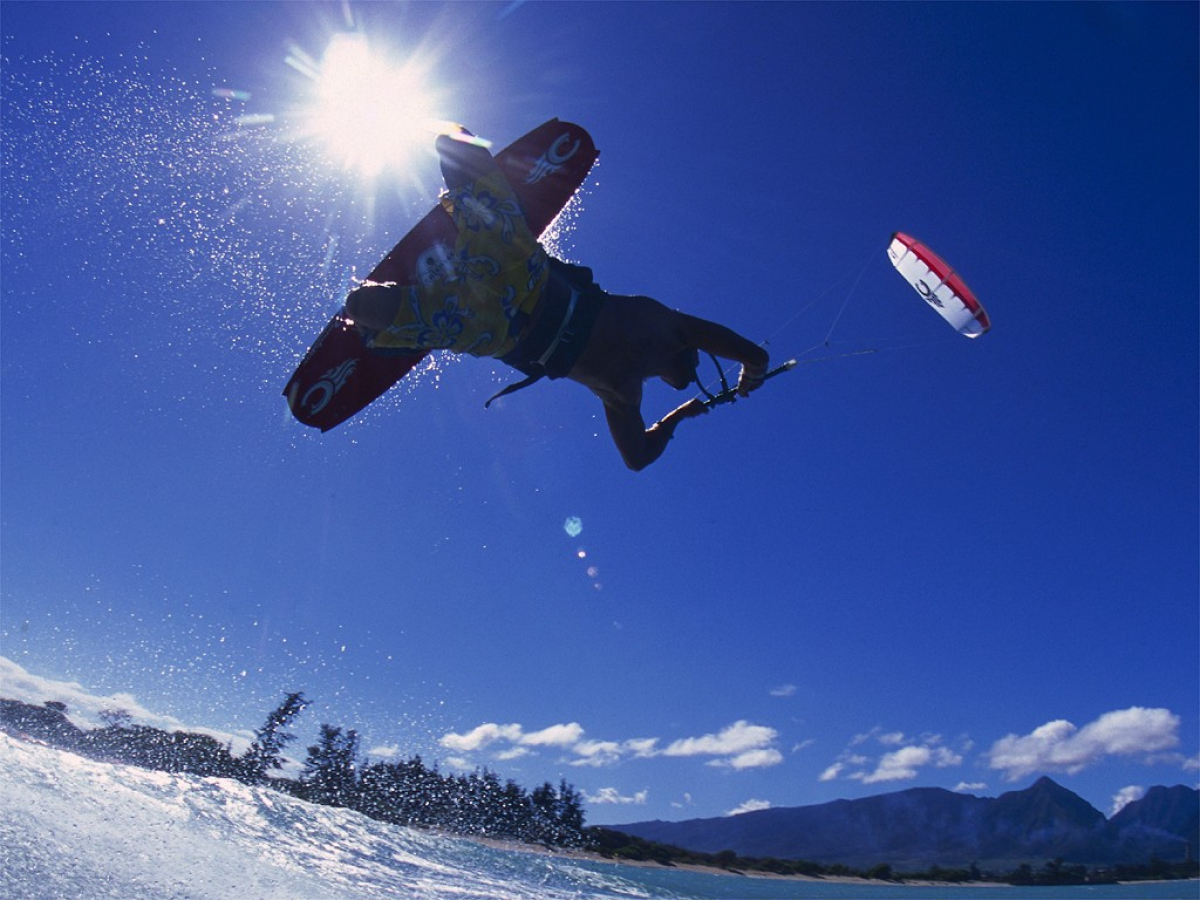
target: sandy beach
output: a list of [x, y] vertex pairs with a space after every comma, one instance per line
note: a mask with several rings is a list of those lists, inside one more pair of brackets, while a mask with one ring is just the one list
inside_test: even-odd
[[1007, 887], [999, 882], [938, 882], [926, 880], [911, 880], [886, 882], [877, 880], [851, 876], [815, 876], [796, 874], [781, 874], [761, 871], [730, 869], [704, 865], [679, 863], [666, 865], [650, 860], [616, 859], [585, 850], [551, 848], [519, 842], [480, 837], [468, 837], [473, 842], [496, 849], [514, 852], [535, 854], [564, 859], [574, 859], [616, 866], [668, 869], [731, 877], [741, 877], [806, 882], [849, 884], [888, 884], [921, 887], [946, 886]]

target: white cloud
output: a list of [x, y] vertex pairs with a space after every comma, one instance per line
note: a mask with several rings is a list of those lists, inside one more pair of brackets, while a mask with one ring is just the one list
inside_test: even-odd
[[938, 747], [934, 753], [934, 765], [938, 768], [946, 768], [954, 766], [961, 765], [963, 761], [963, 756], [945, 747]]
[[790, 697], [796, 694], [798, 689], [796, 685], [788, 683], [772, 688], [769, 692], [770, 696], [782, 698]]
[[850, 746], [856, 746], [874, 741], [884, 746], [896, 746], [912, 741], [901, 731], [884, 732], [880, 726], [876, 726], [869, 731], [855, 735], [850, 742]]
[[554, 725], [537, 732], [523, 735], [520, 739], [520, 743], [531, 746], [552, 746], [567, 747], [579, 741], [582, 737], [584, 730], [578, 723]]
[[882, 754], [872, 766], [870, 756], [848, 749], [818, 777], [820, 781], [831, 781], [843, 776], [869, 784], [911, 780], [918, 777], [921, 769], [928, 767], [945, 768], [962, 764], [962, 754], [945, 746], [941, 735], [929, 734], [913, 739], [900, 732], [885, 732], [877, 728], [868, 733], [856, 735], [849, 746], [856, 748], [873, 741], [883, 747], [897, 747]]
[[654, 738], [648, 738], [644, 739], [633, 739], [625, 741], [622, 746], [626, 749], [636, 758], [647, 758], [656, 755], [658, 739]]
[[882, 756], [875, 771], [871, 773], [860, 772], [853, 775], [865, 784], [903, 780], [910, 780], [917, 777], [919, 769], [930, 762], [933, 753], [926, 747], [909, 746]]
[[465, 734], [448, 733], [440, 739], [440, 744], [448, 749], [463, 752], [473, 752], [499, 740], [514, 742], [519, 741], [523, 732], [521, 726], [517, 724], [500, 725], [495, 723], [483, 723]]
[[555, 725], [529, 733], [519, 724], [484, 723], [464, 733], [447, 733], [440, 738], [440, 745], [462, 755], [486, 750], [499, 759], [514, 759], [544, 748], [556, 748], [570, 755], [564, 762], [575, 767], [599, 767], [613, 765], [629, 758], [710, 756], [709, 765], [724, 766], [739, 770], [777, 765], [783, 761], [783, 755], [775, 746], [778, 734], [775, 729], [741, 720], [730, 725], [718, 733], [676, 740], [664, 749], [659, 749], [659, 738], [639, 738], [617, 741], [586, 738], [584, 728], [577, 722]]
[[568, 763], [576, 767], [597, 767], [613, 765], [628, 757], [637, 758], [647, 758], [656, 755], [657, 738], [627, 740], [622, 742], [591, 740], [580, 740], [569, 749], [580, 757]]
[[760, 748], [739, 754], [725, 761], [718, 760], [713, 764], [726, 765], [736, 770], [771, 767], [780, 764], [783, 760], [783, 755], [777, 750], [773, 748]]
[[365, 752], [368, 757], [374, 757], [386, 759], [391, 759], [400, 755], [400, 747], [396, 744], [390, 745], [383, 745], [372, 747]]
[[56, 681], [32, 675], [11, 659], [0, 656], [0, 696], [32, 705], [42, 705], [48, 701], [61, 702], [67, 705], [67, 717], [78, 726], [88, 729], [104, 726], [101, 713], [110, 710], [118, 710], [129, 714], [132, 723], [170, 731], [187, 731], [209, 735], [224, 744], [232, 744], [235, 755], [244, 752], [253, 738], [252, 733], [244, 731], [231, 734], [203, 727], [189, 726], [178, 719], [149, 711], [130, 693], [99, 695], [91, 693], [77, 682]]
[[1141, 799], [1145, 794], [1145, 788], [1135, 785], [1131, 785], [1123, 788], [1114, 795], [1112, 799], [1112, 804], [1109, 815], [1110, 818], [1130, 803]]
[[718, 733], [678, 740], [672, 743], [663, 751], [663, 755], [683, 757], [698, 756], [711, 756], [720, 758], [716, 762], [740, 769], [774, 765], [782, 761], [782, 755], [772, 747], [778, 736], [777, 730], [766, 726], [753, 725], [744, 720], [739, 720]]
[[910, 745], [882, 756], [875, 771], [869, 774], [863, 773], [851, 777], [860, 777], [864, 784], [914, 779], [918, 775], [921, 768], [931, 765], [938, 768], [944, 768], [962, 763], [962, 757], [947, 748], [924, 745]]
[[619, 742], [588, 740], [579, 742], [572, 749], [581, 758], [570, 763], [574, 766], [588, 766], [597, 767], [614, 764], [619, 761], [621, 757], [622, 746]]
[[734, 816], [749, 812], [759, 811], [771, 808], [771, 802], [752, 798], [747, 800], [732, 810], [726, 813], [727, 816]]
[[643, 805], [648, 801], [648, 790], [639, 791], [631, 796], [622, 796], [615, 787], [600, 788], [595, 794], [585, 794], [585, 799], [592, 804]]
[[986, 790], [988, 786], [985, 782], [961, 782], [953, 788], [953, 792], [964, 793], [977, 793]]
[[1132, 708], [1106, 713], [1080, 729], [1066, 719], [1047, 722], [1026, 736], [1008, 735], [995, 743], [988, 755], [990, 767], [1004, 772], [1006, 780], [1015, 781], [1034, 773], [1046, 771], [1064, 771], [1073, 774], [1110, 756], [1148, 755], [1178, 746], [1180, 718], [1167, 709]]
[[527, 755], [532, 747], [570, 747], [581, 741], [584, 731], [578, 723], [553, 725], [538, 731], [526, 733], [521, 725], [514, 723], [506, 724], [484, 723], [463, 734], [450, 733], [443, 735], [439, 742], [446, 749], [463, 753], [477, 752], [498, 742], [508, 743], [509, 747], [496, 751], [499, 759], [512, 759]]
[[850, 742], [850, 746], [856, 746], [867, 742], [877, 735], [880, 730], [878, 727], [869, 732], [855, 735]]

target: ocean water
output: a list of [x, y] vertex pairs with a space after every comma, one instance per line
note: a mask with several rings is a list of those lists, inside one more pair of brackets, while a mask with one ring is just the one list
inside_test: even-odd
[[997, 900], [1024, 898], [1197, 898], [1197, 882], [1078, 888], [938, 887], [788, 881], [629, 866], [485, 846], [475, 842], [386, 825], [351, 812], [310, 805], [281, 794], [227, 780], [156, 772], [100, 762], [0, 734], [0, 895], [8, 900], [213, 900], [377, 900], [403, 898], [470, 900], [514, 900], [520, 898], [707, 898], [730, 900], [806, 898], [991, 898]]
[[1017, 887], [997, 885], [975, 886], [941, 886], [797, 881], [779, 880], [656, 870], [651, 869], [628, 876], [648, 892], [637, 896], [684, 898], [707, 898], [711, 900], [804, 900], [822, 898], [833, 900], [924, 900], [1029, 900], [1033, 898], [1070, 900], [1090, 898], [1101, 900], [1194, 900], [1200, 896], [1200, 884], [1194, 881], [1048, 888]]

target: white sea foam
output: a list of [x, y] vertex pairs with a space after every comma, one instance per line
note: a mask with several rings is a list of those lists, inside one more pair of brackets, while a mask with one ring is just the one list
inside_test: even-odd
[[349, 811], [311, 805], [274, 791], [222, 779], [172, 774], [101, 762], [0, 734], [0, 892], [9, 900], [132, 898], [298, 900], [399, 898], [568, 898], [650, 896], [635, 885], [562, 859], [496, 850], [471, 842], [380, 823]]

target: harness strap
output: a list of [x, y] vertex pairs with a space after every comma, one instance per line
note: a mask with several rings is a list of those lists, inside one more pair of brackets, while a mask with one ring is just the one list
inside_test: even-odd
[[558, 349], [567, 333], [579, 299], [579, 292], [572, 286], [567, 308], [558, 330], [545, 351], [533, 364], [546, 369], [550, 360]]
[[501, 397], [530, 386], [545, 377], [562, 377], [557, 373], [563, 368], [561, 364], [554, 366], [550, 365], [556, 353], [567, 344], [574, 335], [570, 329], [579, 299], [579, 292], [572, 285], [567, 303], [560, 322], [556, 331], [539, 357], [535, 359], [521, 360], [521, 351], [525, 349], [519, 345], [517, 349], [503, 360], [528, 375], [525, 379], [507, 386], [485, 402], [485, 408], [489, 407], [491, 402]]
[[591, 279], [591, 270], [563, 263], [551, 258], [551, 277], [543, 291], [543, 295], [529, 322], [524, 325], [515, 347], [500, 360], [524, 373], [528, 377], [503, 389], [485, 402], [485, 409], [495, 399], [528, 387], [545, 377], [556, 379], [566, 376], [585, 349], [593, 326], [604, 303], [604, 294]]
[[545, 377], [546, 373], [542, 371], [530, 375], [521, 381], [510, 384], [495, 394], [484, 403], [485, 409], [489, 407], [491, 402], [499, 398], [530, 386]]

